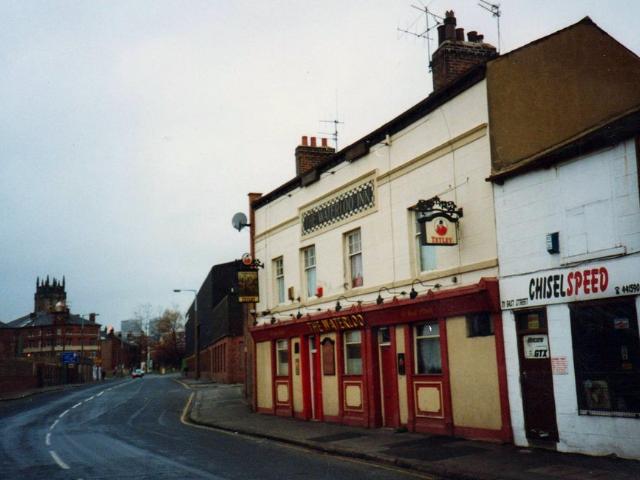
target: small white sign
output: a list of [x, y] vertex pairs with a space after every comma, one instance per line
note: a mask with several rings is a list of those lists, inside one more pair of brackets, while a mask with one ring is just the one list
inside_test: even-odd
[[551, 359], [552, 375], [568, 375], [568, 361], [566, 356], [560, 356], [558, 357], [552, 357]]
[[543, 334], [537, 334], [535, 335], [527, 335], [523, 336], [524, 355], [525, 359], [540, 359], [549, 358], [548, 336]]

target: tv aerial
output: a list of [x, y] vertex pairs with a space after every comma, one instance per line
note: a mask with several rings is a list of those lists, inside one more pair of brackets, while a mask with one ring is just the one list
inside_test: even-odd
[[232, 226], [239, 231], [240, 231], [245, 227], [250, 225], [251, 224], [247, 223], [247, 218], [245, 214], [241, 212], [237, 212], [232, 218]]

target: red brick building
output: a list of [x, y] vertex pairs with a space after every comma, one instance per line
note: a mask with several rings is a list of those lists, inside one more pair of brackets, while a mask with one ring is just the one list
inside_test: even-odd
[[141, 357], [140, 345], [124, 340], [120, 334], [115, 334], [112, 330], [108, 332], [104, 332], [100, 340], [101, 367], [107, 376], [124, 375], [128, 374], [132, 369], [140, 367]]

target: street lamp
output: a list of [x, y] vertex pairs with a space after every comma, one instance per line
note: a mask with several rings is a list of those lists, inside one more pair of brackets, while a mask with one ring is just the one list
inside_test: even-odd
[[199, 350], [199, 326], [197, 306], [197, 290], [193, 289], [175, 289], [173, 290], [175, 293], [186, 292], [192, 292], [194, 295], [194, 341], [195, 363], [195, 379], [199, 379], [200, 375]]

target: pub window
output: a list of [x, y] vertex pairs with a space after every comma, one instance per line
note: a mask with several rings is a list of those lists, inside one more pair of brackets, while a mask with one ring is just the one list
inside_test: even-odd
[[315, 246], [310, 246], [302, 250], [303, 254], [304, 277], [306, 296], [308, 298], [316, 295], [316, 259]]
[[640, 412], [640, 342], [638, 328], [638, 322], [634, 298], [603, 302], [593, 302], [570, 305], [573, 351], [579, 414], [622, 416], [638, 416]]
[[425, 216], [426, 212], [415, 212], [415, 238], [417, 265], [420, 272], [430, 271], [436, 269], [436, 247], [433, 245], [423, 245], [420, 224], [418, 220], [421, 216]]
[[478, 313], [477, 314], [467, 315], [466, 319], [467, 327], [467, 336], [470, 337], [489, 336], [494, 335], [494, 328], [493, 321], [490, 314], [486, 312]]
[[323, 375], [327, 376], [331, 376], [335, 375], [335, 349], [333, 340], [327, 337], [322, 340], [321, 344], [323, 371]]
[[288, 340], [278, 340], [276, 344], [277, 368], [277, 372], [276, 372], [278, 376], [287, 376], [289, 373], [289, 369]]
[[361, 331], [357, 330], [345, 332], [344, 337], [345, 359], [345, 375], [362, 375], [362, 363], [361, 340]]
[[276, 298], [277, 303], [284, 303], [285, 299], [285, 287], [284, 278], [283, 257], [280, 257], [273, 260], [273, 267]]
[[416, 374], [438, 374], [442, 373], [442, 367], [440, 341], [439, 326], [437, 322], [429, 322], [415, 326], [415, 338]]
[[349, 285], [351, 288], [363, 286], [363, 270], [362, 259], [361, 236], [360, 228], [345, 234], [345, 242], [347, 258], [347, 267], [348, 271]]

